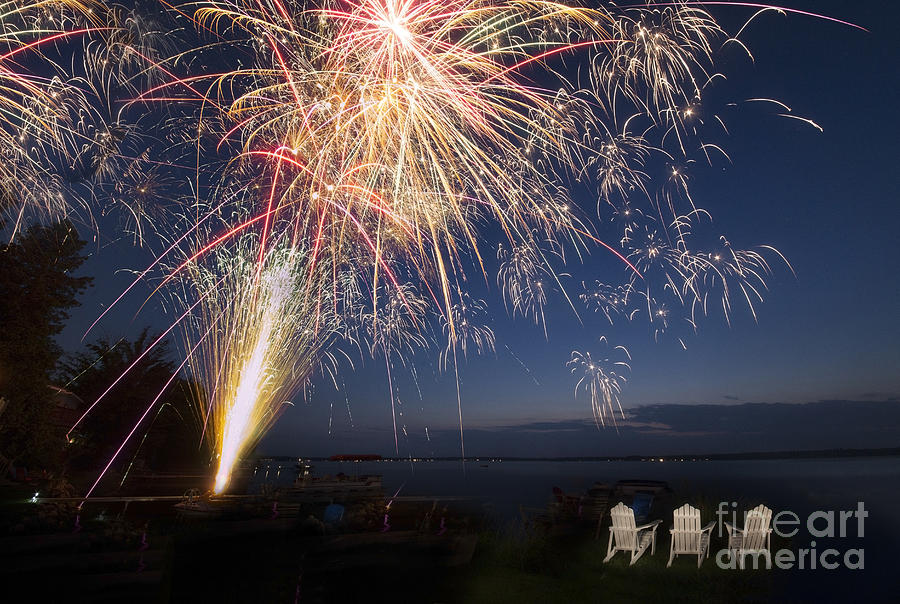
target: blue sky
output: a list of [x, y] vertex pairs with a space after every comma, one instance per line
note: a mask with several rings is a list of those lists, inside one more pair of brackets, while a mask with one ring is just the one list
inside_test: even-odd
[[[834, 15], [871, 29], [870, 33], [796, 15], [766, 15], [749, 28], [744, 38], [755, 54], [756, 64], [735, 58], [726, 67], [735, 74], [729, 93], [737, 100], [762, 96], [776, 98], [822, 126], [824, 132], [743, 103], [725, 117], [731, 135], [722, 141], [733, 161], [695, 167], [691, 190], [699, 206], [710, 209], [715, 221], [709, 230], [726, 234], [736, 247], [773, 244], [791, 261], [797, 276], [777, 265], [755, 322], [746, 310], [736, 310], [730, 327], [718, 316], [702, 321], [698, 334], [686, 338], [686, 351], [672, 337], [656, 342], [644, 325], [610, 325], [580, 307], [577, 317], [558, 294], [548, 307], [549, 342], [536, 326], [504, 316], [495, 285], [472, 287], [490, 301], [498, 344], [496, 356], [471, 359], [460, 368], [463, 415], [476, 441], [477, 428], [502, 427], [511, 448], [526, 448], [532, 436], [509, 428], [537, 421], [580, 422], [592, 416], [587, 401], [573, 398], [574, 380], [564, 365], [572, 350], [601, 351], [600, 335], [629, 348], [633, 370], [621, 399], [627, 410], [646, 405], [713, 404], [732, 407], [747, 402], [800, 403], [830, 399], [887, 401], [900, 395], [900, 362], [898, 225], [900, 213], [897, 161], [900, 51], [890, 26], [897, 20], [876, 3], [792, 2], [790, 6]], [[391, 430], [390, 400], [383, 366], [369, 360], [345, 374], [346, 392], [336, 392], [320, 379], [306, 401], [299, 395], [264, 445], [264, 449], [300, 453], [313, 442], [320, 449], [347, 447], [386, 453], [384, 432]], [[423, 455], [430, 444], [424, 434], [451, 434], [457, 415], [455, 379], [436, 370], [436, 355], [420, 355], [417, 361], [419, 389], [409, 378], [400, 378], [401, 421], [409, 434], [400, 451]], [[126, 239], [94, 242], [85, 272], [98, 280], [60, 340], [65, 348], [74, 350], [84, 329], [130, 281], [127, 270], [144, 268], [151, 256]], [[162, 330], [168, 323], [160, 304], [153, 300], [136, 316], [140, 293], [109, 315], [95, 333], [111, 336], [134, 335], [146, 324]], [[598, 249], [565, 280], [577, 296], [580, 279], [625, 279], [624, 267], [608, 254]], [[565, 431], [540, 439], [545, 456], [570, 450]], [[624, 441], [591, 427], [602, 449], [622, 450]], [[748, 17], [747, 11], [712, 10], [728, 24]], [[808, 446], [826, 448], [836, 437], [830, 433]], [[590, 438], [579, 432], [585, 448], [592, 449]]]

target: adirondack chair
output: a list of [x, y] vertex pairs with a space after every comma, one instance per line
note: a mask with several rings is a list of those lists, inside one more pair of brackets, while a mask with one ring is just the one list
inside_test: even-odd
[[671, 535], [670, 550], [670, 555], [667, 567], [671, 566], [675, 557], [680, 554], [689, 554], [697, 556], [697, 567], [701, 566], [704, 554], [708, 559], [711, 531], [715, 525], [714, 521], [701, 528], [700, 510], [687, 504], [673, 511], [673, 528], [669, 530]]
[[739, 529], [727, 522], [725, 523], [729, 538], [729, 548], [732, 557], [737, 556], [738, 567], [744, 568], [745, 556], [750, 553], [755, 558], [761, 554], [765, 555], [767, 565], [771, 564], [770, 539], [772, 530], [770, 527], [772, 510], [761, 504], [746, 513], [743, 529]]
[[[661, 520], [638, 526], [635, 525], [634, 511], [620, 501], [610, 512], [611, 518], [610, 534], [606, 558], [602, 561], [606, 563], [619, 551], [631, 552], [630, 566], [634, 564], [643, 554], [649, 545], [651, 549], [651, 555], [655, 553], [656, 531]], [[615, 547], [612, 546], [615, 540]]]

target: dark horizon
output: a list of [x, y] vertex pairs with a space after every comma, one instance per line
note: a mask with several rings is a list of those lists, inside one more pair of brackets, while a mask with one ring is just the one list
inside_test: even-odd
[[[770, 403], [748, 403], [724, 405], [650, 405], [628, 409], [625, 420], [618, 420], [618, 431], [614, 426], [598, 427], [591, 417], [534, 420], [513, 424], [469, 425], [465, 427], [466, 458], [479, 457], [530, 457], [528, 451], [541, 450], [540, 458], [580, 457], [584, 458], [659, 457], [738, 454], [795, 451], [890, 449], [900, 445], [900, 400], [869, 400], [865, 401], [819, 401], [802, 404]], [[332, 433], [298, 442], [289, 431], [279, 427], [258, 447], [255, 457], [326, 457], [337, 454], [356, 454], [371, 453], [397, 459], [438, 457], [459, 458], [459, 426], [448, 425], [429, 429], [429, 438], [409, 442], [413, 452], [399, 457], [393, 454], [392, 432], [389, 427], [352, 429], [347, 426], [333, 427]]]
[[380, 457], [376, 459], [352, 459], [353, 455], [341, 454], [349, 459], [336, 460], [330, 457], [259, 456], [249, 458], [254, 461], [289, 461], [298, 460], [322, 462], [347, 463], [389, 462], [394, 463], [453, 461], [525, 462], [534, 461], [574, 462], [615, 461], [666, 462], [684, 462], [780, 459], [825, 459], [847, 457], [867, 457], [900, 456], [900, 446], [865, 449], [846, 448], [810, 450], [770, 451], [752, 451], [733, 453], [710, 453], [670, 455], [656, 454], [602, 457], [528, 457], [470, 454], [466, 458], [449, 456], [445, 457], [420, 457], [412, 458]]

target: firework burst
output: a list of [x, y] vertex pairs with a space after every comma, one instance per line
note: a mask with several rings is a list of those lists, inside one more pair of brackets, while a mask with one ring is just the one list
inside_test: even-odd
[[[619, 396], [627, 379], [625, 374], [630, 372], [630, 355], [625, 347], [617, 346], [612, 351], [612, 356], [595, 359], [589, 352], [573, 351], [567, 365], [573, 374], [578, 375], [579, 379], [575, 387], [575, 395], [576, 401], [580, 392], [584, 392], [589, 398], [596, 422], [603, 427], [609, 420], [616, 426], [616, 412], [624, 419], [624, 414], [619, 400]], [[605, 336], [601, 338], [601, 343], [607, 343]], [[625, 360], [612, 360], [614, 356]]]
[[[316, 252], [341, 256], [348, 242], [366, 245], [376, 266], [391, 257], [414, 268], [422, 279], [433, 280], [446, 314], [452, 305], [452, 273], [461, 270], [463, 257], [471, 255], [480, 266], [479, 230], [487, 220], [499, 225], [513, 244], [530, 241], [534, 229], [580, 238], [572, 226], [571, 205], [559, 202], [546, 185], [551, 179], [542, 167], [521, 161], [516, 172], [508, 169], [508, 158], [518, 157], [531, 139], [538, 138], [557, 161], [569, 162], [569, 143], [562, 113], [553, 101], [556, 94], [530, 84], [522, 74], [557, 55], [596, 48], [605, 43], [604, 25], [610, 21], [605, 12], [538, 0], [498, 5], [479, 0], [456, 0], [416, 4], [394, 0], [361, 0], [306, 9], [293, 3], [203, 2], [194, 13], [198, 25], [218, 32], [255, 53], [255, 64], [211, 78], [197, 77], [154, 88], [145, 99], [177, 86], [194, 88], [205, 79], [216, 96], [200, 96], [225, 117], [220, 146], [241, 149], [232, 165], [256, 164], [268, 190], [266, 209], [291, 218], [303, 236], [316, 239], [323, 228], [337, 236]], [[373, 274], [391, 279], [386, 266]], [[242, 30], [247, 36], [242, 42], [234, 35]]]
[[518, 315], [531, 319], [535, 324], [543, 326], [546, 338], [546, 324], [544, 309], [547, 303], [551, 276], [532, 248], [525, 245], [520, 245], [508, 250], [501, 246], [497, 254], [501, 262], [498, 274], [498, 282], [507, 308], [513, 316]]
[[56, 51], [59, 47], [74, 43], [78, 38], [109, 29], [101, 19], [101, 5], [90, 0], [61, 0], [57, 2], [28, 1], [3, 3], [0, 7], [0, 131], [0, 186], [7, 191], [24, 192], [22, 200], [6, 200], [0, 211], [17, 214], [17, 222], [29, 211], [42, 215], [65, 214], [72, 199], [64, 193], [61, 167], [65, 167], [77, 133], [78, 114], [91, 113], [90, 104], [83, 91], [71, 85], [70, 78], [56, 55], [65, 55]]

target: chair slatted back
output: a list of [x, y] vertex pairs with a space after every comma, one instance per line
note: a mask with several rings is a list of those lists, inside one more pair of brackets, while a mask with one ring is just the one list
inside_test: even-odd
[[608, 507], [609, 499], [609, 493], [598, 493], [596, 494], [590, 494], [587, 499], [585, 509], [585, 515], [588, 520], [596, 521], [603, 517]]
[[674, 544], [674, 551], [677, 553], [695, 553], [699, 551], [700, 539], [700, 510], [691, 506], [687, 503], [673, 511], [673, 527], [674, 531], [672, 537]]
[[611, 510], [611, 516], [612, 524], [610, 529], [613, 533], [615, 538], [616, 547], [623, 550], [632, 551], [637, 551], [637, 541], [636, 536], [634, 512], [631, 508], [620, 502]]
[[771, 520], [772, 510], [761, 504], [747, 513], [744, 524], [744, 529], [743, 548], [749, 550], [757, 550], [766, 548], [768, 530]]

